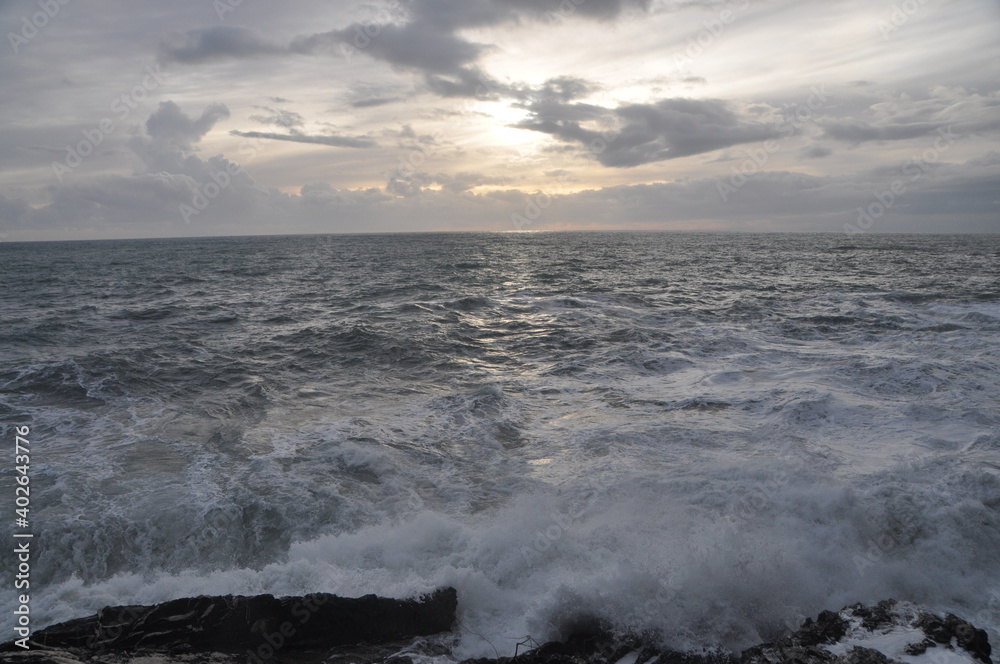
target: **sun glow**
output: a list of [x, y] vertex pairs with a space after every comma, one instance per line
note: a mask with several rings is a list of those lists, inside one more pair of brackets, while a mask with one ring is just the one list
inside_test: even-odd
[[483, 115], [488, 127], [485, 137], [491, 144], [509, 146], [529, 143], [538, 139], [533, 132], [513, 126], [527, 119], [528, 115], [527, 111], [514, 107], [505, 102], [477, 102], [475, 110]]

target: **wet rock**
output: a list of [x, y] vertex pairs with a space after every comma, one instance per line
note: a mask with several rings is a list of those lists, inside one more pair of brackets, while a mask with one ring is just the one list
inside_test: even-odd
[[826, 650], [816, 646], [799, 646], [783, 641], [771, 644], [764, 644], [747, 649], [742, 654], [739, 664], [833, 664], [837, 659], [833, 654]]
[[893, 661], [880, 651], [869, 648], [854, 646], [846, 656], [840, 659], [845, 664], [888, 664]]
[[928, 648], [936, 647], [936, 643], [929, 639], [925, 639], [918, 643], [913, 643], [906, 646], [904, 650], [905, 654], [912, 656], [918, 656], [924, 654]]
[[637, 664], [737, 664], [737, 660], [728, 652], [708, 651], [698, 653], [674, 651], [646, 643], [636, 637], [618, 635], [593, 624], [584, 629], [574, 631], [563, 641], [546, 643], [534, 649], [519, 654], [515, 657], [485, 658], [466, 660], [460, 664], [615, 664], [626, 658]]
[[831, 652], [819, 646], [836, 643], [846, 634], [848, 622], [837, 613], [830, 611], [822, 611], [815, 620], [807, 618], [798, 631], [773, 643], [759, 645], [744, 651], [741, 656], [740, 664], [833, 664], [840, 661]]
[[[741, 664], [899, 664], [903, 655], [920, 656], [932, 647], [961, 648], [970, 656], [983, 664], [992, 664], [990, 657], [991, 650], [986, 632], [951, 614], [941, 616], [923, 611], [911, 604], [888, 599], [871, 606], [857, 604], [843, 609], [837, 613], [823, 611], [815, 621], [807, 619], [799, 630], [773, 643], [753, 647], [742, 653]], [[885, 652], [865, 645], [890, 630], [898, 630], [902, 633], [924, 634], [924, 638], [917, 637], [913, 642], [896, 646], [899, 652]]]
[[878, 602], [875, 606], [869, 607], [859, 604], [853, 605], [850, 609], [854, 616], [862, 617], [862, 627], [870, 631], [875, 631], [889, 626], [895, 621], [895, 614], [893, 610], [898, 604], [895, 600], [890, 599]]
[[[322, 652], [339, 646], [386, 642], [449, 631], [454, 623], [457, 600], [456, 590], [448, 587], [416, 600], [394, 600], [369, 595], [359, 598], [343, 598], [328, 594], [314, 594], [298, 597], [276, 598], [270, 595], [203, 597], [180, 599], [152, 606], [106, 607], [96, 615], [55, 625], [33, 635], [29, 642], [32, 648], [50, 652], [52, 657], [71, 657], [79, 653], [94, 654], [117, 652], [150, 651], [176, 654], [191, 653], [239, 653], [252, 660], [269, 661], [278, 653], [301, 651]], [[0, 647], [1, 651], [16, 652], [22, 650], [11, 642]], [[66, 651], [58, 656], [55, 650]]]
[[931, 641], [948, 646], [954, 638], [956, 643], [984, 664], [991, 664], [991, 648], [986, 631], [980, 629], [950, 613], [942, 618], [929, 613], [921, 613], [916, 623]]
[[790, 638], [793, 643], [803, 646], [811, 646], [836, 642], [844, 636], [847, 630], [848, 624], [839, 614], [831, 611], [822, 611], [815, 621], [807, 618], [802, 627]]
[[[53, 626], [33, 636], [31, 650], [26, 651], [9, 644], [0, 647], [0, 664], [412, 664], [431, 660], [452, 661], [444, 640], [415, 638], [451, 630], [455, 619], [457, 595], [450, 587], [416, 600], [401, 601], [370, 596], [354, 599], [319, 594], [277, 599], [269, 595], [253, 597], [197, 597], [150, 606], [109, 607], [93, 616]], [[990, 664], [991, 649], [985, 632], [952, 614], [936, 615], [911, 604], [887, 600], [872, 606], [858, 604], [836, 612], [824, 611], [814, 619], [807, 619], [798, 630], [776, 641], [748, 648], [738, 657], [723, 651], [678, 652], [661, 646], [652, 635], [622, 635], [598, 620], [581, 620], [566, 629], [568, 638], [539, 646], [529, 639], [519, 644], [515, 656], [467, 660], [461, 664], [902, 664], [902, 657], [923, 655], [930, 647], [965, 651], [968, 661]], [[879, 638], [893, 631], [914, 637], [913, 642]]]

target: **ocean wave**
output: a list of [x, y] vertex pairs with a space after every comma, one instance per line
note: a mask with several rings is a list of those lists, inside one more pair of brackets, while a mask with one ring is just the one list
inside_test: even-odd
[[[989, 240], [866, 236], [843, 246], [843, 238], [628, 234], [482, 235], [215, 240], [132, 243], [95, 271], [99, 245], [57, 245], [44, 260], [2, 244], [17, 265], [37, 271], [38, 281], [1, 271], [0, 423], [29, 422], [40, 450], [32, 481], [32, 524], [39, 531], [32, 613], [40, 624], [87, 615], [107, 604], [149, 603], [201, 593], [382, 595], [404, 597], [448, 584], [459, 589], [459, 657], [491, 654], [529, 635], [544, 641], [583, 616], [601, 617], [625, 631], [659, 630], [671, 647], [737, 647], [771, 638], [821, 609], [892, 597], [963, 612], [998, 636], [1000, 467], [997, 439], [998, 311], [987, 286], [999, 276]], [[0, 488], [13, 485], [14, 472], [0, 469]]]

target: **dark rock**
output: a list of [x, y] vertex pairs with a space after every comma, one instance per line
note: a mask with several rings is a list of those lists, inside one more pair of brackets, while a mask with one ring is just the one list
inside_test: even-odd
[[[458, 597], [454, 589], [446, 588], [417, 600], [398, 600], [381, 598], [371, 595], [355, 599], [326, 594], [281, 598], [265, 595], [251, 597], [235, 596], [186, 598], [151, 606], [107, 607], [94, 616], [58, 624], [34, 634], [29, 642], [32, 648], [78, 650], [89, 652], [148, 650], [174, 653], [199, 652], [240, 653], [266, 662], [278, 651], [324, 651], [339, 646], [372, 642], [383, 642], [434, 634], [452, 629]], [[9, 642], [0, 651], [16, 652], [21, 649]]]
[[992, 664], [989, 657], [991, 650], [986, 632], [951, 614], [942, 617], [926, 612], [915, 612], [913, 605], [904, 605], [894, 600], [885, 600], [873, 606], [858, 604], [846, 608], [836, 614], [825, 610], [815, 621], [807, 619], [799, 630], [773, 643], [760, 645], [745, 651], [741, 658], [741, 664], [889, 664], [896, 661], [879, 651], [859, 646], [842, 656], [836, 656], [820, 646], [841, 642], [851, 628], [860, 619], [860, 634], [855, 627], [851, 632], [851, 638], [861, 640], [896, 627], [920, 627], [927, 637], [918, 642], [906, 645], [898, 655], [919, 655], [939, 643], [949, 646], [953, 642], [984, 664]]
[[855, 646], [851, 650], [842, 660], [846, 664], [889, 664], [894, 660], [890, 660], [887, 656], [880, 652], [873, 649]]
[[846, 632], [848, 625], [847, 621], [841, 618], [837, 613], [830, 611], [822, 611], [814, 622], [808, 618], [802, 626], [791, 638], [796, 645], [809, 646], [834, 643], [843, 637]]
[[978, 628], [950, 613], [943, 618], [927, 613], [921, 613], [916, 623], [924, 632], [930, 640], [942, 644], [949, 645], [954, 637], [958, 645], [985, 664], [991, 664], [991, 648], [986, 631]]
[[826, 664], [834, 662], [836, 658], [833, 654], [826, 650], [816, 646], [807, 646], [795, 645], [788, 640], [783, 639], [775, 644], [763, 644], [746, 650], [741, 654], [740, 664]]
[[833, 654], [818, 646], [838, 642], [846, 633], [849, 624], [837, 613], [830, 611], [822, 611], [815, 620], [807, 618], [799, 629], [791, 635], [784, 637], [773, 643], [760, 645], [744, 651], [741, 656], [740, 664], [823, 664], [837, 659]]
[[24, 650], [20, 652], [0, 653], [0, 661], [16, 664], [85, 664], [108, 664], [106, 660], [89, 658], [82, 654], [78, 654], [74, 652], [58, 650], [54, 651], [42, 650]]
[[[667, 651], [659, 655], [655, 660], [651, 660], [648, 664], [736, 664], [737, 660], [730, 654], [712, 651], [703, 653], [692, 653], [672, 651]], [[636, 664], [642, 664], [638, 659]]]
[[931, 614], [921, 613], [916, 623], [932, 641], [942, 644], [949, 644], [953, 635], [943, 620]]
[[[324, 594], [277, 599], [269, 595], [253, 597], [198, 597], [149, 606], [109, 607], [94, 616], [59, 624], [37, 633], [31, 640], [33, 650], [26, 651], [9, 644], [0, 647], [0, 664], [408, 664], [450, 655], [444, 641], [413, 638], [449, 630], [455, 619], [457, 595], [450, 587], [417, 600], [401, 601], [368, 596], [352, 600]], [[747, 648], [739, 658], [721, 651], [679, 652], [659, 646], [655, 634], [623, 635], [598, 620], [578, 619], [563, 628], [566, 639], [539, 645], [529, 638], [517, 645], [515, 656], [467, 660], [461, 664], [615, 664], [630, 654], [636, 664], [901, 664], [895, 657], [922, 654], [939, 643], [948, 648], [962, 648], [984, 664], [992, 664], [986, 632], [951, 614], [942, 616], [920, 611], [914, 605], [890, 600], [872, 606], [854, 605], [838, 612], [824, 611], [815, 619], [807, 619], [797, 631], [774, 642]], [[925, 639], [885, 653], [864, 646], [866, 640], [898, 627], [922, 629]]]
[[951, 614], [947, 614], [946, 623], [952, 630], [959, 646], [963, 648], [985, 664], [991, 664], [991, 647], [988, 640], [988, 636], [985, 630], [979, 629], [967, 622]]
[[853, 614], [862, 618], [862, 627], [870, 631], [874, 631], [892, 625], [895, 620], [895, 615], [893, 611], [897, 604], [896, 600], [891, 599], [878, 602], [875, 606], [869, 607], [859, 604], [850, 607]]
[[497, 659], [475, 659], [465, 660], [460, 664], [615, 664], [627, 655], [636, 653], [635, 664], [737, 664], [735, 659], [728, 653], [709, 651], [701, 653], [679, 652], [657, 647], [634, 636], [625, 636], [608, 631], [595, 622], [586, 622], [571, 629], [565, 640], [557, 642], [549, 642], [514, 657], [501, 657]]
[[936, 643], [929, 639], [924, 639], [923, 641], [907, 645], [904, 650], [907, 655], [916, 656], [924, 654], [928, 648], [936, 647]]

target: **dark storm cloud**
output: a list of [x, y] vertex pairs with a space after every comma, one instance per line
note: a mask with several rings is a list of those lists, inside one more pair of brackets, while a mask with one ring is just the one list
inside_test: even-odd
[[547, 100], [540, 100], [527, 106], [533, 116], [516, 127], [549, 134], [567, 143], [577, 143], [590, 152], [602, 165], [614, 167], [629, 167], [708, 152], [735, 145], [780, 137], [782, 133], [777, 125], [749, 121], [739, 117], [723, 100], [663, 99], [653, 104], [629, 104], [612, 110], [586, 104], [563, 104]]
[[194, 64], [223, 59], [256, 57], [280, 53], [283, 49], [269, 42], [256, 31], [237, 26], [215, 26], [207, 28], [199, 29], [173, 35], [171, 39], [160, 45], [160, 61]]
[[284, 134], [265, 132], [232, 130], [229, 134], [245, 138], [264, 139], [323, 145], [335, 147], [368, 148], [377, 146], [376, 141], [365, 137], [358, 137], [323, 135], [308, 135], [300, 133]]

